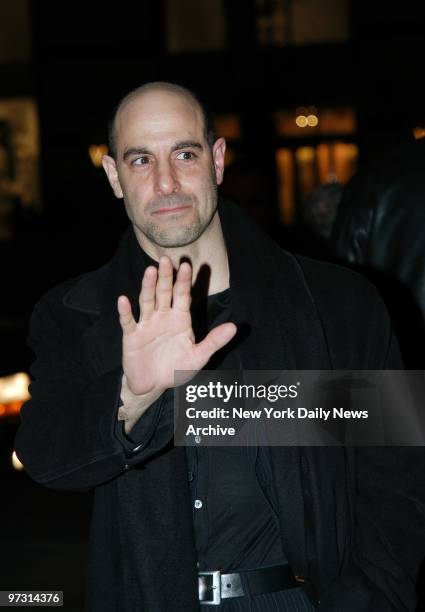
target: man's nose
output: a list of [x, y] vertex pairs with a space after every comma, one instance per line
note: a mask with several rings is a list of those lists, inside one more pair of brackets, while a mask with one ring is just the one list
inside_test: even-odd
[[158, 194], [163, 195], [168, 195], [178, 190], [178, 180], [176, 175], [175, 170], [172, 166], [168, 161], [164, 161], [157, 164], [155, 176], [155, 189]]

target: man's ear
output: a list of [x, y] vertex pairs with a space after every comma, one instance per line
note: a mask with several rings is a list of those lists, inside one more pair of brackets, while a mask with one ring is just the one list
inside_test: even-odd
[[221, 184], [223, 180], [224, 169], [225, 161], [225, 157], [226, 143], [224, 138], [220, 138], [213, 144], [213, 159], [216, 178], [217, 185]]
[[117, 198], [123, 198], [123, 194], [119, 180], [115, 161], [112, 157], [108, 155], [104, 155], [102, 158], [102, 165], [114, 193]]

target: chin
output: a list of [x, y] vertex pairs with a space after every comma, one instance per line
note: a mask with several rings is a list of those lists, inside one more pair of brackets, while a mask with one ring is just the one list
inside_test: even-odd
[[197, 233], [196, 234], [184, 235], [185, 236], [177, 235], [158, 236], [154, 241], [157, 245], [163, 248], [174, 248], [183, 247], [192, 244], [197, 241], [201, 234]]

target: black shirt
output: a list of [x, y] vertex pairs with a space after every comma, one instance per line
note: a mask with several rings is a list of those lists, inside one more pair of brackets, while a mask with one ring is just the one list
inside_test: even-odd
[[[278, 564], [287, 562], [282, 549], [278, 517], [264, 490], [271, 486], [271, 476], [268, 472], [266, 452], [259, 454], [257, 447], [232, 447], [226, 446], [208, 447], [186, 446], [188, 460], [190, 488], [192, 500], [195, 536], [200, 570], [212, 570], [219, 569], [223, 572]], [[193, 310], [194, 329], [197, 341], [203, 338], [207, 331], [225, 321], [231, 320], [230, 290], [225, 290], [197, 304]], [[226, 346], [213, 356], [205, 369], [241, 369], [241, 364], [237, 347], [230, 348]], [[259, 474], [262, 481], [260, 485]]]

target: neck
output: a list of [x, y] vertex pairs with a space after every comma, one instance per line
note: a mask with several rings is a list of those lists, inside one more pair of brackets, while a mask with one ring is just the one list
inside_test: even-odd
[[161, 256], [166, 255], [171, 259], [174, 269], [177, 270], [182, 260], [189, 261], [193, 269], [192, 284], [203, 282], [201, 277], [205, 277], [205, 272], [209, 276], [208, 283], [208, 295], [220, 292], [229, 287], [229, 270], [227, 252], [218, 212], [216, 212], [211, 222], [202, 235], [194, 242], [186, 246], [173, 248], [161, 247], [147, 240], [145, 236], [135, 233], [138, 241], [143, 250], [153, 259], [158, 261]]

